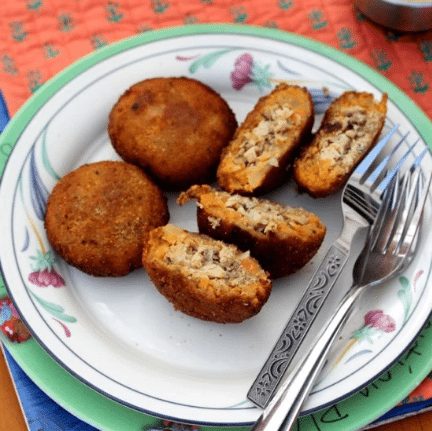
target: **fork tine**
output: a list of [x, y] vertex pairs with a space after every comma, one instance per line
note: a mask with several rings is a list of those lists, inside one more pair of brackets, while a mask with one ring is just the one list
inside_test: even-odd
[[415, 160], [413, 166], [411, 167], [412, 169], [420, 165], [421, 162], [424, 157], [429, 151], [428, 147], [427, 149], [426, 147], [419, 155]]
[[408, 149], [395, 165], [386, 175], [378, 185], [375, 189], [375, 191], [379, 193], [383, 193], [396, 174], [402, 167], [414, 148], [420, 140], [421, 139], [417, 139]]
[[424, 207], [432, 180], [432, 172], [428, 174], [427, 181], [421, 167], [421, 160], [428, 151], [423, 151], [416, 158], [411, 166], [403, 175], [398, 171], [383, 195], [382, 205], [374, 223], [370, 230], [364, 250], [357, 259], [354, 269], [362, 283], [372, 283], [369, 272], [373, 271], [374, 262], [370, 261], [378, 256], [393, 256], [398, 258], [397, 264], [381, 281], [388, 279], [406, 268], [412, 260], [418, 243], [419, 231]]
[[[388, 244], [388, 248], [394, 253], [400, 253], [401, 247], [410, 248], [417, 231], [426, 198], [428, 193], [431, 180], [431, 174], [425, 183], [423, 181], [423, 176], [420, 163], [426, 153], [424, 150], [414, 161], [411, 167], [404, 176], [407, 178], [406, 183], [406, 189], [404, 199], [401, 203], [399, 210], [399, 221], [392, 240]], [[402, 252], [409, 252], [406, 249]]]
[[393, 135], [397, 130], [399, 126], [398, 124], [395, 124], [389, 132], [383, 137], [377, 143], [362, 161], [356, 168], [354, 172], [358, 175], [362, 177], [368, 171], [370, 167], [374, 162], [379, 154], [386, 145], [390, 140]]
[[[384, 254], [388, 251], [392, 244], [395, 245], [398, 241], [402, 234], [404, 224], [406, 223], [410, 206], [409, 203], [412, 197], [411, 176], [409, 171], [401, 177], [400, 193], [398, 202], [393, 215], [391, 233], [382, 242], [379, 252]], [[394, 238], [398, 238], [395, 244]]]
[[378, 184], [378, 179], [382, 180], [389, 162], [392, 157], [409, 135], [410, 131], [408, 131], [399, 141], [396, 145], [394, 145], [390, 153], [383, 158], [379, 164], [375, 168], [370, 175], [362, 179], [361, 184], [362, 182], [372, 190], [376, 188], [376, 184]]
[[378, 158], [382, 150], [388, 143], [399, 127], [396, 123], [392, 128], [385, 136], [380, 139], [354, 171], [344, 189], [342, 201], [354, 209], [357, 213], [363, 217], [372, 225], [375, 219], [380, 206], [382, 194], [377, 195], [367, 186], [362, 187], [362, 179], [367, 178], [371, 170], [375, 170]]
[[410, 248], [411, 248], [417, 234], [419, 228], [422, 215], [432, 178], [432, 172], [428, 177], [425, 184], [421, 185], [421, 175], [418, 176], [417, 186], [417, 194], [416, 192], [417, 203], [413, 212], [409, 223], [404, 230], [399, 242], [396, 247], [397, 252], [408, 252]]
[[357, 259], [354, 270], [359, 275], [358, 279], [362, 280], [370, 258], [373, 254], [371, 252], [381, 245], [383, 237], [388, 238], [389, 233], [392, 229], [393, 223], [388, 223], [390, 217], [394, 218], [395, 209], [397, 206], [401, 193], [399, 172], [384, 193], [382, 202], [375, 220], [370, 229], [367, 238], [363, 251]]
[[[384, 191], [383, 202], [380, 210], [371, 229], [369, 236], [374, 239], [371, 244], [370, 248], [375, 250], [380, 253], [385, 253], [390, 246], [392, 238], [397, 233], [401, 238], [403, 233], [400, 229], [404, 224], [410, 215], [410, 211], [415, 208], [417, 204], [416, 199], [420, 195], [422, 183], [422, 176], [420, 166], [421, 162], [428, 150], [426, 147], [415, 159], [408, 171], [402, 176], [400, 171], [397, 171], [395, 176], [392, 180], [393, 184]], [[389, 189], [392, 193], [391, 199], [386, 199]]]
[[404, 193], [404, 187], [399, 171], [389, 186], [384, 193], [382, 204], [380, 210], [370, 231], [369, 236], [370, 249], [382, 250], [391, 234], [394, 228], [397, 216], [397, 210], [401, 195]]

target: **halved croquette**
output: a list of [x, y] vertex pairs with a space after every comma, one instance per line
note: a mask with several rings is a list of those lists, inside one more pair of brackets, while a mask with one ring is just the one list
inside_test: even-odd
[[191, 198], [198, 199], [197, 219], [200, 232], [220, 240], [235, 244], [242, 250], [248, 250], [274, 278], [279, 277], [295, 272], [305, 265], [317, 252], [324, 238], [326, 230], [325, 226], [316, 215], [304, 209], [287, 207], [268, 200], [241, 196], [237, 194], [231, 195], [225, 192], [213, 189], [209, 186], [192, 186], [188, 191], [181, 194], [178, 201], [181, 205]]
[[280, 84], [268, 95], [261, 98], [238, 129], [229, 146], [224, 149], [217, 173], [218, 186], [229, 192], [233, 192], [245, 195], [252, 195], [270, 190], [283, 182], [287, 175], [286, 170], [298, 149], [309, 136], [312, 128], [314, 117], [314, 111], [312, 99], [308, 91], [302, 87]]
[[178, 310], [200, 319], [223, 323], [240, 322], [258, 313], [270, 294], [271, 284], [266, 272], [261, 268], [258, 262], [247, 253], [241, 251], [236, 247], [197, 233], [191, 233], [171, 224], [152, 230], [144, 247], [143, 258], [143, 266], [158, 289], [174, 306]]
[[324, 197], [336, 192], [342, 188], [357, 165], [363, 158], [376, 142], [384, 125], [387, 109], [387, 97], [385, 93], [380, 101], [376, 101], [371, 93], [349, 91], [334, 100], [326, 112], [320, 127], [311, 143], [304, 147], [299, 157], [295, 160], [293, 172], [294, 178], [300, 188], [315, 197]]

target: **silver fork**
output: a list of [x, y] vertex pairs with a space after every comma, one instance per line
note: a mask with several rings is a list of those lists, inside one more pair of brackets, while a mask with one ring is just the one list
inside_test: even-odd
[[399, 181], [399, 173], [387, 190], [384, 200], [377, 217], [377, 221], [371, 230], [365, 248], [356, 262], [353, 273], [354, 283], [330, 319], [327, 325], [312, 344], [305, 357], [282, 384], [279, 392], [258, 420], [253, 429], [255, 431], [286, 431], [290, 429], [297, 417], [302, 405], [322, 367], [333, 343], [340, 329], [344, 324], [356, 300], [366, 288], [379, 285], [400, 273], [411, 262], [423, 211], [431, 181], [432, 173], [424, 180], [420, 166], [421, 159], [428, 150], [426, 149], [416, 159], [413, 165]]
[[253, 403], [262, 408], [266, 407], [278, 387], [285, 372], [314, 321], [349, 258], [352, 240], [359, 229], [368, 227], [373, 223], [382, 202], [383, 193], [417, 142], [412, 145], [392, 169], [388, 171], [388, 165], [396, 151], [405, 140], [407, 135], [403, 136], [387, 155], [379, 161], [381, 152], [389, 143], [398, 128], [397, 124], [378, 142], [353, 172], [342, 193], [342, 207], [344, 219], [344, 223], [340, 236], [328, 250], [322, 262], [310, 281], [308, 286], [295, 310], [269, 356], [248, 392], [247, 396]]

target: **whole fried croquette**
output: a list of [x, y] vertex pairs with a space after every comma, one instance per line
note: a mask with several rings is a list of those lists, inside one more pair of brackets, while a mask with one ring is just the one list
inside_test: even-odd
[[57, 253], [68, 263], [91, 275], [100, 276], [122, 276], [141, 266], [141, 260], [143, 245], [148, 232], [155, 227], [166, 224], [169, 218], [166, 198], [157, 186], [136, 166], [124, 162], [104, 161], [84, 165], [71, 172], [59, 180], [49, 197], [45, 218], [45, 226], [49, 242]]
[[235, 244], [242, 250], [248, 250], [270, 274], [274, 278], [285, 276], [298, 270], [306, 264], [317, 252], [324, 238], [326, 231], [326, 227], [315, 214], [301, 208], [285, 207], [277, 203], [268, 200], [241, 196], [237, 194], [231, 195], [225, 192], [216, 190], [206, 185], [201, 186], [192, 186], [188, 191], [181, 194], [178, 199], [179, 204], [184, 204], [189, 198], [196, 198], [198, 202], [197, 215], [199, 231], [214, 238]]
[[357, 165], [377, 141], [384, 125], [387, 109], [387, 94], [383, 95], [381, 101], [376, 101], [371, 93], [350, 91], [344, 93], [332, 102], [325, 114], [320, 127], [310, 144], [304, 147], [294, 164], [293, 175], [300, 189], [305, 191], [314, 197], [324, 197], [336, 192], [342, 188]]
[[117, 152], [125, 161], [141, 166], [161, 185], [167, 189], [180, 190], [195, 183], [211, 181], [214, 177], [222, 150], [228, 143], [236, 130], [237, 124], [234, 114], [224, 99], [212, 89], [199, 81], [183, 77], [147, 79], [132, 86], [120, 97], [110, 113], [108, 131], [112, 144]]
[[310, 135], [314, 119], [314, 111], [312, 99], [306, 88], [284, 84], [279, 84], [269, 95], [262, 97], [240, 126], [231, 142], [223, 151], [217, 174], [218, 185], [224, 190], [245, 195], [251, 195], [268, 191], [282, 183], [286, 177], [286, 168], [292, 160], [297, 150]]
[[174, 306], [178, 310], [197, 318], [221, 323], [240, 322], [258, 313], [268, 298], [271, 290], [271, 282], [267, 274], [255, 259], [233, 246], [200, 234], [188, 232], [171, 224], [152, 230], [144, 247], [143, 258], [143, 266], [158, 289]]

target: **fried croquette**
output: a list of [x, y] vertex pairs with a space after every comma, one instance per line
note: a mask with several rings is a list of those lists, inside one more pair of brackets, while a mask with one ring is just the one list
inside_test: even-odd
[[236, 247], [197, 233], [191, 233], [171, 224], [152, 230], [144, 247], [143, 258], [143, 265], [157, 288], [174, 306], [178, 310], [200, 319], [223, 323], [231, 323], [240, 322], [258, 313], [268, 298], [271, 290], [271, 282], [266, 273], [256, 260]]
[[224, 149], [217, 172], [217, 178], [219, 186], [226, 191], [249, 195], [265, 192], [270, 190], [282, 183], [286, 177], [286, 169], [299, 147], [310, 135], [314, 119], [314, 111], [312, 99], [309, 93], [305, 88], [280, 83], [269, 95], [261, 98], [236, 132], [230, 144]]
[[326, 112], [320, 127], [310, 144], [304, 147], [294, 164], [293, 175], [300, 189], [315, 197], [323, 197], [331, 194], [342, 188], [357, 165], [377, 141], [384, 125], [387, 109], [387, 97], [386, 93], [378, 103], [370, 93], [349, 91], [334, 100]]
[[178, 203], [183, 204], [191, 198], [197, 198], [197, 219], [200, 232], [220, 240], [235, 244], [242, 250], [250, 250], [251, 255], [256, 258], [264, 269], [270, 273], [271, 277], [275, 278], [287, 275], [300, 269], [316, 254], [324, 238], [326, 231], [326, 227], [315, 214], [300, 208], [285, 207], [277, 203], [268, 200], [229, 194], [205, 186], [192, 186], [188, 191], [181, 194], [178, 199]]
[[122, 276], [141, 266], [143, 244], [149, 230], [167, 223], [169, 218], [166, 198], [156, 185], [136, 166], [124, 162], [104, 161], [84, 165], [71, 172], [59, 180], [49, 197], [45, 218], [45, 227], [49, 241], [56, 252], [68, 263], [91, 275], [100, 276]]
[[162, 186], [168, 189], [178, 190], [186, 188], [193, 183], [213, 181], [222, 150], [228, 143], [236, 130], [237, 124], [234, 114], [224, 99], [211, 88], [198, 81], [183, 77], [175, 78], [155, 78], [142, 81], [129, 88], [120, 98], [110, 113], [108, 130], [111, 141], [115, 149], [124, 160], [142, 167]]

